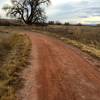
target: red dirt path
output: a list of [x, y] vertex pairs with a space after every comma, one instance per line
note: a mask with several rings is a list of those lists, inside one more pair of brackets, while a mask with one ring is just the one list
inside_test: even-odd
[[94, 65], [86, 60], [81, 54], [77, 53], [76, 49], [72, 49], [71, 47], [66, 45], [60, 41], [43, 35], [29, 33], [28, 35], [30, 38], [32, 42], [32, 65], [23, 72], [23, 76], [26, 80], [25, 87], [20, 92], [19, 98], [21, 98], [21, 100], [100, 100], [100, 72], [99, 72], [96, 70]]

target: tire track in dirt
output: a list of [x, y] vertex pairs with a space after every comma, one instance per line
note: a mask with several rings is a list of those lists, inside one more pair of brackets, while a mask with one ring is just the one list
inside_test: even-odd
[[[26, 99], [21, 99], [24, 100], [100, 100], [100, 74], [99, 72], [95, 70], [95, 66], [82, 57], [82, 55], [76, 53], [76, 48], [75, 50], [70, 48], [70, 47], [65, 45], [65, 44], [58, 40], [42, 35], [29, 33], [30, 34], [26, 34], [30, 37], [33, 47], [35, 44], [35, 48], [33, 48], [32, 53], [33, 57], [34, 55], [36, 56], [35, 63], [35, 65], [33, 60], [32, 64], [34, 64], [32, 66], [31, 73], [27, 72], [28, 74], [26, 82], [26, 84], [28, 80], [29, 81], [31, 82], [27, 84], [25, 88], [26, 90], [25, 92], [27, 93], [28, 91], [28, 95], [24, 95], [24, 98], [28, 98]], [[27, 91], [28, 84], [31, 87], [33, 87], [33, 78], [35, 78], [36, 83], [35, 84], [35, 88], [31, 88]], [[35, 77], [30, 77], [30, 76], [34, 75], [35, 72]], [[34, 97], [34, 93], [36, 94], [37, 98]], [[22, 95], [26, 93], [24, 93], [22, 92]], [[33, 89], [35, 89], [34, 91], [33, 93]], [[35, 67], [36, 69], [33, 68]], [[33, 59], [34, 60], [34, 56]], [[30, 95], [31, 93], [31, 97]]]

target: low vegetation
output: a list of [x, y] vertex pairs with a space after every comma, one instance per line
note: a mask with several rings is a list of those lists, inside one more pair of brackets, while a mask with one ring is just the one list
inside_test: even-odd
[[86, 52], [95, 58], [99, 60], [100, 60], [100, 49], [97, 49], [93, 47], [82, 43], [75, 40], [65, 39], [64, 42], [70, 44], [79, 48], [83, 51]]
[[100, 59], [100, 27], [98, 26], [74, 26], [58, 25], [51, 25], [47, 26], [44, 26], [46, 27], [40, 26], [20, 26], [20, 29], [19, 26], [15, 27], [14, 26], [10, 27], [9, 28], [4, 26], [0, 27], [0, 31], [4, 31], [6, 29], [12, 32], [13, 30], [15, 31], [18, 30], [16, 31], [20, 30], [19, 31], [23, 30], [26, 31], [24, 30], [30, 31], [34, 31], [45, 34], [51, 36], [55, 37], [65, 42], [65, 43], [73, 45], [79, 48], [83, 51], [91, 55], [96, 58]]
[[62, 40], [67, 43], [75, 46], [79, 48], [83, 51], [87, 52], [88, 53], [94, 57], [98, 58], [99, 60], [100, 58], [100, 27], [94, 26], [71, 26], [59, 25], [61, 26], [57, 25], [51, 25], [47, 27], [34, 27], [33, 29], [37, 31], [37, 29], [40, 33], [42, 30], [42, 33], [49, 34], [47, 35], [53, 36], [57, 38]]
[[24, 70], [23, 69], [30, 63], [28, 61], [30, 53], [31, 47], [31, 43], [28, 37], [23, 35], [13, 34], [11, 35], [9, 37], [9, 34], [6, 38], [6, 39], [0, 37], [0, 100], [16, 100], [16, 94], [18, 90], [22, 88], [23, 84], [23, 80], [20, 76], [20, 72]]

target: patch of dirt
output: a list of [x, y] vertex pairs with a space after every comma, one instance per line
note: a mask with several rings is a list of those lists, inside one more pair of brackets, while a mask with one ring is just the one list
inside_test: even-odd
[[30, 38], [32, 42], [32, 65], [27, 68], [22, 74], [25, 79], [26, 80], [24, 89], [21, 90], [19, 94], [19, 100], [21, 97], [21, 100], [100, 100], [100, 72], [99, 72], [94, 68], [96, 67], [92, 62], [88, 62], [80, 53], [77, 53], [77, 50], [72, 48], [71, 47], [66, 45], [60, 41], [40, 34], [33, 33], [29, 32], [31, 33], [27, 33], [27, 34]]

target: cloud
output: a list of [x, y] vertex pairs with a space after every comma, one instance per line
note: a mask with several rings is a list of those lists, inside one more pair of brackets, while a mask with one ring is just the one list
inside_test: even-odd
[[81, 23], [86, 24], [91, 23], [92, 24], [96, 23], [94, 24], [99, 24], [100, 22], [100, 16], [96, 16], [94, 17], [82, 18], [81, 21]]
[[5, 15], [6, 17], [6, 14], [3, 9], [2, 9], [5, 4], [10, 4], [10, 0], [0, 0], [0, 15], [1, 17], [6, 18]]
[[49, 20], [56, 20], [65, 21], [76, 22], [80, 22], [82, 18], [83, 20], [83, 18], [85, 19], [86, 17], [86, 19], [91, 17], [91, 16], [93, 17], [100, 16], [100, 0], [94, 0], [96, 1], [92, 0], [59, 0], [61, 1], [57, 0], [59, 1], [52, 0], [52, 3], [55, 3], [53, 4], [47, 9], [47, 13]]
[[[53, 20], [57, 21], [58, 20], [63, 22], [68, 21], [72, 23], [80, 23], [78, 22], [87, 23], [99, 23], [100, 21], [99, 22], [100, 14], [100, 0], [51, 0], [51, 5], [47, 8], [46, 12], [48, 17], [48, 20]], [[4, 4], [10, 4], [10, 0], [0, 0], [0, 8], [2, 8]], [[3, 15], [4, 18], [5, 14], [3, 11], [3, 10], [0, 9], [0, 15]]]

